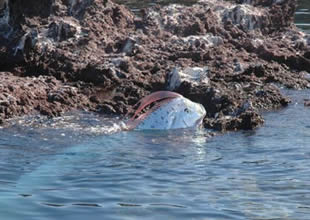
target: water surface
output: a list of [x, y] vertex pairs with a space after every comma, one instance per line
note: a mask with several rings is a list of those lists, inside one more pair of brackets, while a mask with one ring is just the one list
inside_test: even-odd
[[310, 1], [308, 0], [299, 0], [298, 3], [298, 7], [296, 12], [295, 21], [296, 25], [307, 33], [310, 33]]
[[97, 219], [230, 219], [307, 219], [310, 215], [310, 120], [309, 115], [310, 109], [303, 106], [303, 98], [309, 97], [309, 91], [295, 92], [291, 91], [292, 103], [289, 107], [274, 113], [265, 114], [266, 124], [261, 128], [251, 132], [239, 132], [210, 138], [207, 130], [192, 130], [121, 132], [107, 134], [95, 132], [101, 116], [75, 118], [74, 124], [91, 125], [94, 129], [83, 132], [78, 128], [67, 126], [70, 122], [70, 118], [55, 123], [54, 128], [41, 126], [16, 125], [9, 128], [0, 129], [0, 181], [1, 185], [0, 216], [4, 219], [83, 219], [88, 218]]
[[[275, 219], [308, 220], [310, 215], [310, 109], [303, 106], [303, 99], [309, 98], [310, 91], [286, 91], [293, 101], [288, 108], [264, 114], [266, 125], [254, 131], [231, 133], [210, 138], [208, 130], [141, 131], [121, 132], [120, 119], [79, 112], [51, 120], [43, 118], [24, 118], [13, 120], [8, 127], [0, 128], [0, 218], [9, 220], [20, 219], [58, 219], [73, 220], [84, 219], [214, 219], [255, 219], [260, 220]], [[302, 1], [296, 17], [297, 24], [310, 23], [308, 14], [309, 1]], [[298, 25], [306, 29], [307, 25]]]

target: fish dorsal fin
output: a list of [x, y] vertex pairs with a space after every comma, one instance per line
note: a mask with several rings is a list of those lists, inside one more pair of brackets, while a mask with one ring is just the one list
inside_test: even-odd
[[141, 99], [136, 105], [140, 104], [136, 111], [131, 119], [132, 120], [134, 120], [139, 113], [141, 113], [142, 110], [149, 105], [157, 101], [159, 101], [164, 99], [168, 99], [174, 98], [181, 97], [183, 96], [179, 94], [174, 92], [166, 91], [158, 91], [153, 93]]
[[135, 118], [134, 117], [136, 116], [134, 116], [128, 121], [127, 122], [127, 126], [128, 130], [134, 129], [135, 128], [145, 119], [153, 112], [160, 107], [166, 103], [168, 103], [171, 99], [175, 99], [173, 98], [167, 98], [158, 102], [152, 107], [145, 112], [141, 114]]

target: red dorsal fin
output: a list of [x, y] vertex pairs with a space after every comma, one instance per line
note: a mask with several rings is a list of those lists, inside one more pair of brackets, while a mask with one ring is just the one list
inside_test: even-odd
[[136, 118], [132, 117], [128, 122], [127, 120], [127, 126], [128, 130], [134, 129], [135, 128], [145, 119], [153, 112], [157, 109], [164, 104], [170, 102], [168, 101], [174, 98], [174, 97], [172, 98], [168, 98], [164, 99], [159, 102], [156, 103], [152, 108], [141, 114]]
[[133, 116], [131, 119], [132, 120], [134, 120], [139, 113], [146, 107], [151, 104], [157, 101], [158, 101], [169, 98], [172, 98], [183, 97], [179, 94], [174, 92], [166, 91], [158, 91], [153, 93], [141, 99], [136, 105], [137, 105], [140, 103], [139, 107], [138, 107]]

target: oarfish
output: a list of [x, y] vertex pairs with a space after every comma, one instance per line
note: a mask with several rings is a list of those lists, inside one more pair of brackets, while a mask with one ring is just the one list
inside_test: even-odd
[[[173, 129], [186, 128], [197, 127], [201, 125], [204, 118], [206, 114], [206, 110], [201, 104], [193, 102], [190, 100], [177, 93], [168, 91], [159, 91], [151, 94], [147, 96], [142, 99], [137, 103], [138, 107], [131, 119], [126, 123], [129, 129], [136, 129], [140, 130], [145, 129]], [[153, 106], [146, 110], [146, 108], [151, 105]]]

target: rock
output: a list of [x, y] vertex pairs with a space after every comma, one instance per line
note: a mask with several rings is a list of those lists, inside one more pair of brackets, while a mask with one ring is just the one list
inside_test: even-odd
[[52, 116], [57, 116], [66, 111], [77, 109], [84, 109], [87, 105], [90, 110], [91, 108], [94, 110], [98, 107], [94, 104], [75, 87], [69, 85], [65, 85], [60, 81], [57, 80], [53, 77], [46, 76], [21, 78], [9, 74], [4, 72], [0, 72], [0, 77], [2, 80], [0, 83], [0, 107], [1, 119], [7, 119], [16, 116], [21, 116], [25, 114], [35, 114], [37, 110], [41, 114]]
[[9, 24], [10, 10], [8, 4], [8, 0], [0, 0], [0, 36], [1, 34], [4, 38], [8, 38], [11, 33], [12, 30], [10, 25]]
[[223, 132], [229, 131], [244, 130], [252, 130], [260, 126], [264, 123], [262, 116], [255, 112], [251, 111], [246, 111], [241, 114], [237, 117], [233, 117], [229, 116], [222, 117], [216, 120], [212, 119], [209, 119], [205, 120], [205, 127], [208, 128], [214, 129]]
[[310, 107], [310, 99], [305, 99], [304, 102], [304, 106], [309, 107]]
[[193, 85], [191, 86], [196, 86], [200, 84], [203, 84], [208, 85], [209, 81], [208, 74], [208, 68], [206, 67], [202, 68], [198, 67], [187, 67], [182, 70], [178, 68], [174, 68], [168, 75], [168, 84], [167, 89], [172, 91], [180, 87], [180, 85], [184, 82], [191, 84]]
[[131, 38], [127, 38], [125, 41], [125, 42], [121, 50], [121, 51], [127, 55], [131, 55], [133, 52], [134, 46], [136, 43], [136, 41], [135, 40]]
[[264, 13], [264, 10], [255, 8], [255, 7], [245, 4], [241, 4], [243, 5], [238, 5], [234, 7], [226, 9], [225, 9], [222, 14], [224, 24], [225, 23], [231, 22], [232, 24], [237, 25], [242, 30], [248, 32], [248, 31], [252, 31], [256, 29], [261, 29], [263, 25], [269, 25], [267, 14], [268, 13]]
[[200, 48], [198, 47], [206, 48], [218, 46], [224, 43], [222, 37], [218, 36], [215, 36], [211, 34], [206, 34], [202, 36], [198, 35], [199, 36], [192, 35], [185, 37], [179, 37], [173, 36], [171, 39], [171, 43], [177, 45], [179, 45], [180, 47], [184, 47], [193, 48], [193, 47]]
[[259, 112], [285, 107], [290, 101], [276, 85], [281, 85], [287, 88], [301, 89], [309, 87], [310, 57], [309, 49], [310, 37], [296, 28], [293, 23], [296, 0], [232, 0], [228, 1], [202, 0], [190, 6], [172, 4], [167, 6], [144, 9], [139, 18], [128, 9], [109, 0], [44, 0], [40, 1], [0, 0], [0, 120], [22, 115], [38, 113], [53, 116], [75, 109], [80, 109], [112, 114], [126, 114], [138, 100], [154, 91], [169, 89], [177, 92], [195, 102], [201, 103], [208, 112], [203, 124], [207, 127], [222, 130], [253, 129], [263, 123], [263, 119]]

